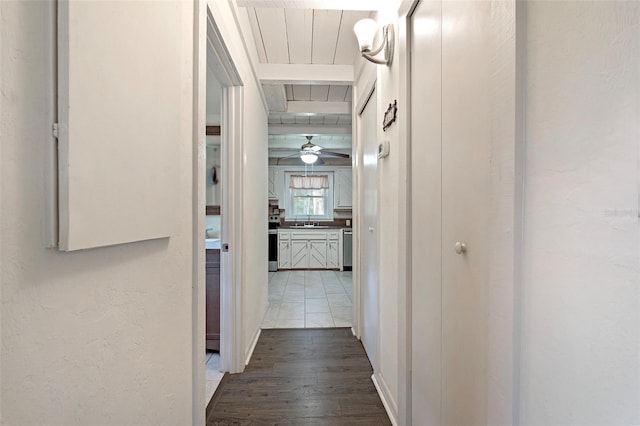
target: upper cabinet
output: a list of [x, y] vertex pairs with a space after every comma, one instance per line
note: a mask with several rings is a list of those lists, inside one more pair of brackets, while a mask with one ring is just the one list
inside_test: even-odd
[[277, 167], [271, 166], [268, 169], [268, 199], [272, 200], [279, 199], [279, 191], [277, 187], [277, 176], [281, 174]]
[[340, 209], [352, 208], [352, 168], [345, 168], [343, 169], [337, 169], [335, 173], [336, 178], [335, 191], [335, 208]]

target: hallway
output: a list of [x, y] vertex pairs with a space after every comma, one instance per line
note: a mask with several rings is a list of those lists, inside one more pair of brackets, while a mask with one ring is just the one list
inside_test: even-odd
[[[87, 1], [0, 0], [0, 303], [0, 425], [99, 426], [253, 424], [392, 424], [400, 426], [585, 425], [640, 425], [640, 1], [291, 0]], [[204, 408], [220, 371], [229, 374], [209, 413]], [[220, 258], [206, 258], [207, 236], [219, 246]], [[219, 339], [220, 358], [206, 354]], [[218, 87], [218, 97], [208, 97], [207, 87]]]
[[355, 425], [391, 425], [371, 379], [372, 369], [362, 346], [347, 328], [333, 329], [280, 330], [263, 330], [250, 363], [243, 373], [229, 376], [221, 385], [212, 405], [207, 411], [207, 426], [236, 424], [249, 425]]

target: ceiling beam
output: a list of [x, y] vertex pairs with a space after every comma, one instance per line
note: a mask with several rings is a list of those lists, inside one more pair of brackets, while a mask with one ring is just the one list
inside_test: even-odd
[[258, 73], [258, 77], [263, 83], [272, 84], [352, 84], [354, 77], [354, 69], [352, 65], [335, 65], [313, 64], [259, 64]]
[[262, 84], [269, 111], [287, 111], [288, 105], [284, 85], [280, 84]]
[[331, 126], [307, 125], [288, 125], [270, 124], [268, 127], [268, 134], [271, 135], [343, 135], [352, 135], [352, 126], [348, 125], [340, 126], [341, 125]]
[[278, 0], [237, 0], [237, 6], [242, 7], [270, 8], [305, 9], [344, 10], [373, 11], [377, 11], [382, 9], [385, 3], [388, 3], [389, 0], [316, 0], [290, 1], [286, 2]]
[[351, 103], [349, 102], [316, 101], [288, 101], [286, 112], [294, 114], [306, 113], [313, 114], [352, 114]]

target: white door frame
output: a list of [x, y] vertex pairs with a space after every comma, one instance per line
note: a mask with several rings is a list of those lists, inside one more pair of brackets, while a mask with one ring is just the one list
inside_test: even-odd
[[221, 251], [221, 322], [220, 339], [221, 370], [232, 373], [241, 372], [244, 367], [243, 347], [241, 265], [241, 245], [243, 228], [241, 222], [241, 197], [230, 197], [231, 194], [241, 193], [242, 184], [241, 165], [243, 145], [244, 99], [243, 83], [205, 0], [194, 1], [194, 130], [193, 185], [193, 232], [192, 237], [193, 263], [192, 370], [192, 413], [194, 425], [205, 425], [205, 322], [206, 298], [204, 233], [206, 226], [205, 218], [206, 146], [205, 130], [206, 122], [206, 73], [209, 66], [222, 88], [221, 131], [221, 177], [225, 183], [222, 189], [221, 206], [222, 221], [221, 228], [222, 245], [228, 244], [229, 252]]
[[398, 110], [407, 112], [398, 116], [399, 135], [398, 142], [398, 154], [401, 158], [401, 163], [406, 165], [400, 168], [399, 179], [400, 186], [399, 190], [398, 257], [398, 307], [398, 369], [398, 424], [411, 425], [411, 389], [412, 319], [411, 286], [412, 282], [411, 271], [411, 248], [412, 244], [411, 213], [411, 86], [411, 47], [410, 43], [411, 31], [411, 18], [420, 0], [403, 0], [398, 11], [397, 56], [394, 60], [399, 64], [399, 89]]
[[[233, 373], [241, 372], [245, 366], [243, 354], [242, 299], [241, 287], [242, 267], [241, 260], [242, 224], [240, 219], [242, 210], [241, 197], [232, 197], [231, 194], [242, 193], [242, 163], [244, 110], [244, 87], [238, 71], [223, 40], [210, 10], [207, 7], [207, 65], [212, 71], [222, 88], [221, 127], [221, 177], [223, 181], [221, 204], [221, 235], [223, 248], [221, 252], [221, 334], [220, 338], [221, 350], [221, 367], [223, 371]], [[226, 243], [229, 248], [225, 253], [224, 247]]]

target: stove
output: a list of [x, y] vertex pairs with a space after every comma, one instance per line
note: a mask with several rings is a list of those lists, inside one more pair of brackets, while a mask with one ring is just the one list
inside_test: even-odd
[[268, 259], [268, 271], [270, 272], [278, 270], [278, 240], [277, 229], [280, 224], [280, 219], [279, 215], [270, 215], [268, 221], [268, 240], [269, 244]]

